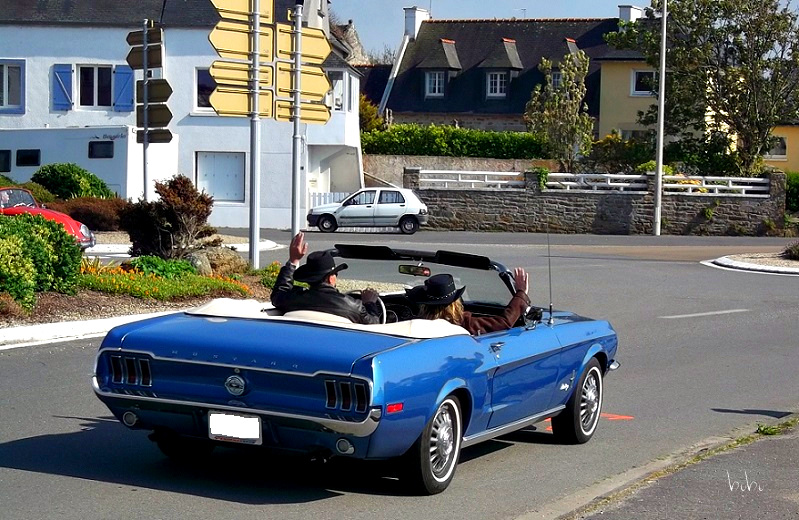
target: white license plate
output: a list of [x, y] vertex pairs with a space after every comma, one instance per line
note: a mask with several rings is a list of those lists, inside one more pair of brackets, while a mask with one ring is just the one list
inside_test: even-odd
[[262, 433], [260, 416], [253, 416], [243, 415], [227, 412], [209, 412], [209, 439], [243, 444], [262, 445]]

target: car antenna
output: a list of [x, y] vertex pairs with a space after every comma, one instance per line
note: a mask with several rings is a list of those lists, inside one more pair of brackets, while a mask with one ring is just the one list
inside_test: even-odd
[[546, 222], [547, 240], [547, 252], [548, 264], [549, 286], [549, 316], [547, 324], [550, 325], [554, 324], [553, 311], [552, 284], [551, 254], [550, 242], [549, 221], [548, 217]]

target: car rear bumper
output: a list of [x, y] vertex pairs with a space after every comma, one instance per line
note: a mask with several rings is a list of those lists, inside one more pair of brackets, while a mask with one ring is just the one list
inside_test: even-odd
[[428, 216], [427, 214], [421, 215], [423, 214], [416, 215], [420, 225], [424, 225], [427, 224], [428, 220]]

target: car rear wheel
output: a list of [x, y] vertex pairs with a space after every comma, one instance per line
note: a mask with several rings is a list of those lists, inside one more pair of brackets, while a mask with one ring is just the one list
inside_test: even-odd
[[405, 216], [400, 220], [399, 225], [401, 232], [407, 234], [413, 234], [419, 229], [419, 225], [418, 221], [415, 217], [409, 216]]
[[334, 232], [337, 228], [337, 224], [334, 218], [330, 215], [324, 215], [320, 217], [318, 223], [318, 227], [320, 231], [325, 232]]
[[448, 487], [454, 476], [459, 457], [462, 438], [462, 419], [459, 400], [454, 396], [450, 394], [439, 406], [420, 437], [406, 455], [406, 477], [412, 490], [429, 495], [440, 493]]
[[601, 411], [603, 392], [603, 377], [599, 362], [593, 357], [586, 367], [563, 412], [552, 418], [552, 432], [560, 441], [570, 444], [581, 444], [590, 440], [596, 429]]

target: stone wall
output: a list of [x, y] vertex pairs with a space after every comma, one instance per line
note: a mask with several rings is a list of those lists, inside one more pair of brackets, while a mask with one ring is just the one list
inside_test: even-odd
[[[623, 234], [652, 234], [654, 207], [654, 175], [649, 178], [648, 194], [603, 191], [581, 193], [556, 190], [540, 190], [535, 173], [525, 173], [525, 189], [419, 189], [419, 169], [409, 169], [404, 172], [403, 186], [414, 189], [428, 207], [430, 213], [427, 228], [443, 230], [543, 232], [549, 231], [557, 233]], [[770, 175], [770, 198], [736, 197], [717, 195], [663, 195], [661, 205], [661, 233], [676, 235], [758, 235], [783, 226], [785, 206], [785, 173], [777, 172]]]
[[[557, 161], [547, 160], [497, 159], [481, 158], [429, 156], [389, 155], [371, 155], [363, 154], [363, 168], [369, 175], [390, 183], [400, 186], [403, 182], [403, 173], [406, 168], [417, 168], [429, 170], [446, 170], [469, 171], [522, 172], [528, 170], [533, 166], [544, 166], [553, 171], [557, 170]], [[369, 179], [367, 178], [367, 186], [369, 186]]]

